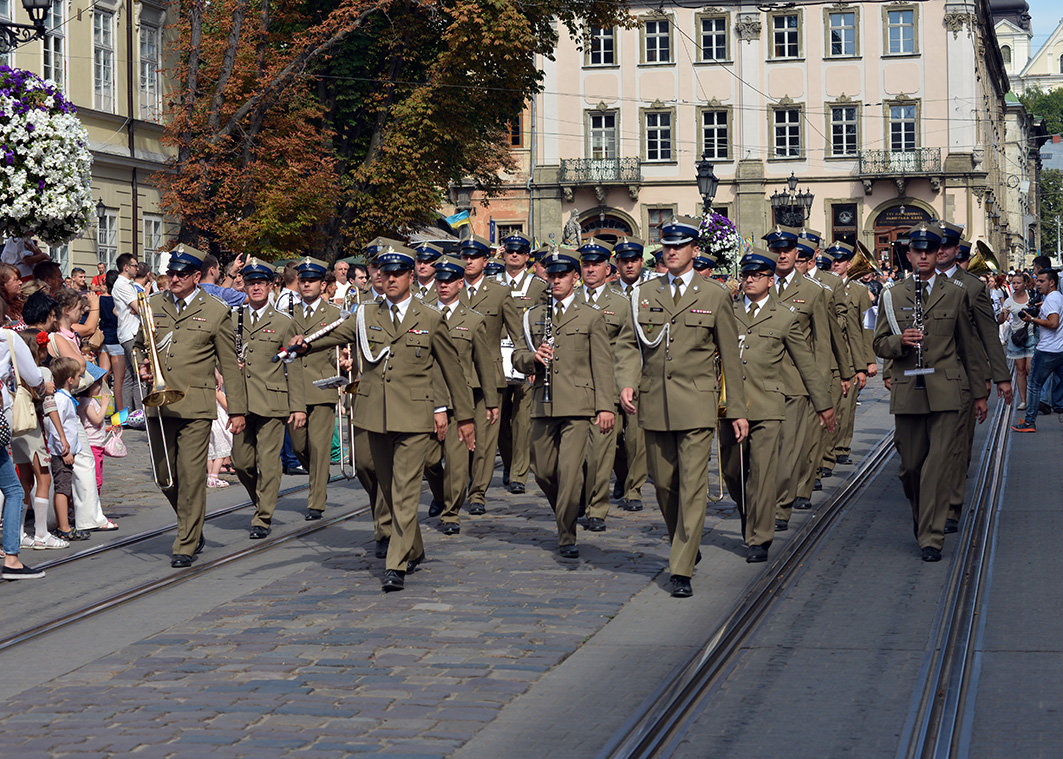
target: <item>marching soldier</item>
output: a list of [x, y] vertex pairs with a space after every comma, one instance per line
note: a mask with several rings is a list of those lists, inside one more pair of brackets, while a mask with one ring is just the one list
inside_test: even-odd
[[294, 319], [270, 306], [268, 299], [273, 272], [272, 267], [252, 257], [241, 270], [248, 304], [236, 308], [232, 318], [232, 328], [237, 337], [238, 354], [247, 391], [247, 411], [244, 430], [233, 437], [232, 454], [233, 465], [255, 508], [250, 529], [250, 539], [262, 539], [269, 535], [280, 486], [281, 472], [276, 465], [284, 438], [285, 424], [297, 429], [306, 423], [306, 408], [300, 363], [271, 362], [272, 357], [285, 348], [296, 333]]
[[[641, 490], [647, 478], [644, 434], [635, 415], [630, 415], [621, 407], [617, 422], [619, 437], [615, 468], [617, 481], [613, 496], [620, 499], [620, 508], [629, 511], [641, 511], [643, 507]], [[653, 273], [644, 268], [644, 243], [640, 239], [623, 237], [613, 246], [613, 253], [619, 276], [615, 288], [630, 304], [631, 293], [638, 285], [654, 277]]]
[[970, 319], [967, 293], [963, 284], [938, 274], [936, 267], [940, 237], [937, 231], [925, 223], [910, 230], [908, 256], [915, 276], [883, 290], [874, 341], [876, 355], [892, 361], [890, 412], [894, 414], [896, 429], [895, 444], [901, 459], [900, 478], [912, 508], [914, 530], [924, 562], [940, 561], [953, 477], [950, 467], [956, 440], [962, 429], [962, 389], [969, 384], [973, 398], [972, 407], [980, 422], [986, 417], [988, 392], [984, 379], [983, 359], [978, 338]]
[[[508, 288], [485, 275], [484, 267], [490, 252], [490, 242], [476, 235], [461, 242], [460, 255], [465, 264], [465, 289], [463, 295], [463, 303], [484, 317], [486, 325], [488, 342], [497, 348], [495, 383], [499, 392], [504, 391], [507, 384], [503, 369], [500, 348], [503, 328], [508, 335], [521, 335], [522, 326]], [[478, 444], [471, 463], [471, 484], [468, 499], [468, 512], [475, 515], [484, 514], [486, 510], [486, 492], [493, 474], [495, 451], [498, 445], [499, 425], [487, 423], [486, 416], [476, 419]]]
[[[780, 530], [786, 530], [793, 508], [809, 509], [813, 474], [815, 444], [820, 435], [808, 385], [795, 362], [784, 362], [781, 372], [784, 380], [785, 411], [778, 438], [778, 456], [784, 464], [778, 474], [778, 495], [775, 527]], [[774, 300], [784, 307], [792, 310], [802, 337], [815, 358], [813, 370], [821, 375], [811, 385], [829, 390], [825, 370], [831, 362], [829, 317], [825, 292], [818, 284], [802, 276], [796, 269], [799, 230], [779, 225], [763, 237], [772, 255], [777, 256], [773, 279], [769, 287]]]
[[475, 447], [472, 395], [456, 349], [440, 312], [412, 297], [414, 255], [405, 246], [388, 249], [376, 256], [386, 296], [382, 302], [359, 309], [355, 316], [314, 344], [310, 354], [346, 343], [355, 344], [362, 353], [363, 371], [353, 409], [355, 425], [367, 431], [379, 485], [378, 494], [391, 517], [392, 533], [388, 545], [382, 591], [389, 592], [404, 589], [405, 575], [424, 559], [424, 547], [417, 517], [422, 475], [430, 454], [433, 432], [437, 439], [445, 439], [448, 425], [447, 407], [436, 406], [440, 389], [434, 386], [434, 379], [441, 376], [453, 405], [458, 435], [470, 452]]
[[554, 512], [558, 529], [559, 554], [565, 558], [579, 558], [575, 529], [583, 480], [582, 468], [592, 421], [602, 435], [609, 434], [614, 423], [613, 407], [615, 402], [614, 371], [605, 322], [601, 312], [578, 301], [574, 290], [579, 266], [576, 258], [568, 252], [558, 252], [546, 258], [545, 267], [551, 287], [552, 303], [534, 307], [525, 314], [523, 328], [526, 343], [514, 352], [514, 363], [521, 372], [536, 375], [533, 390], [531, 466], [536, 481], [545, 493]]
[[[337, 375], [336, 366], [331, 353], [315, 352], [295, 358], [301, 365], [296, 374], [301, 377], [306, 419], [305, 425], [288, 425], [294, 451], [302, 466], [309, 471], [309, 490], [307, 506], [304, 518], [309, 521], [321, 519], [326, 505], [327, 487], [330, 475], [331, 445], [335, 424], [338, 395], [335, 387], [323, 388], [313, 385], [314, 381]], [[307, 256], [297, 263], [301, 302], [293, 305], [295, 329], [298, 335], [310, 335], [341, 318], [341, 311], [322, 297], [327, 266], [323, 261]]]
[[[604, 318], [617, 387], [634, 387], [640, 363], [632, 325], [630, 299], [612, 289], [609, 284], [611, 245], [597, 238], [591, 238], [578, 249], [583, 283], [576, 291], [576, 301], [598, 310]], [[616, 424], [607, 432], [590, 427], [585, 470], [584, 498], [586, 505], [585, 529], [595, 532], [605, 531], [610, 497], [609, 483], [616, 452]], [[615, 415], [619, 402], [618, 397], [611, 408]]]
[[[973, 325], [988, 365], [988, 377], [997, 384], [997, 393], [1010, 405], [1012, 398], [1011, 375], [999, 337], [998, 327], [988, 290], [979, 277], [969, 273], [956, 263], [963, 228], [949, 222], [938, 221], [933, 229], [942, 237], [936, 264], [938, 273], [965, 284], [970, 308], [967, 314]], [[954, 458], [950, 467], [953, 485], [949, 498], [949, 511], [945, 528], [946, 534], [957, 532], [964, 499], [967, 473], [971, 456], [976, 416], [972, 412], [972, 397], [965, 387], [962, 393], [961, 434], [953, 448]]]
[[[238, 362], [228, 306], [218, 299], [208, 295], [198, 287], [202, 263], [201, 254], [187, 246], [180, 246], [171, 253], [168, 265], [169, 291], [154, 294], [150, 298], [159, 363], [167, 389], [183, 392], [183, 398], [157, 408], [161, 425], [149, 424], [147, 428], [153, 439], [151, 449], [156, 472], [172, 472], [172, 483], [161, 490], [176, 512], [178, 527], [172, 548], [171, 567], [188, 568], [205, 544], [202, 533], [206, 507], [206, 472], [208, 445], [212, 420], [216, 418], [217, 405], [213, 378], [216, 365], [220, 367], [225, 383], [231, 431], [235, 436], [244, 430], [247, 403], [245, 387]], [[140, 368], [140, 378], [152, 383], [151, 363], [145, 359]], [[135, 340], [136, 347], [143, 354], [146, 339], [143, 324]]]
[[419, 244], [414, 248], [416, 260], [415, 269], [416, 280], [413, 287], [414, 296], [423, 302], [431, 304], [436, 300], [435, 287], [435, 262], [444, 254], [441, 248], [429, 242], [424, 242]]
[[[829, 430], [835, 423], [827, 386], [802, 324], [804, 315], [796, 309], [802, 302], [789, 307], [770, 293], [779, 286], [774, 252], [755, 251], [744, 256], [740, 262], [744, 297], [730, 304], [739, 330], [738, 341], [743, 373], [745, 408], [731, 410], [732, 399], [728, 396], [728, 413], [740, 413], [749, 420], [748, 439], [738, 444], [734, 429], [725, 424], [721, 429], [721, 454], [724, 476], [729, 491], [743, 515], [744, 537], [747, 547], [747, 563], [765, 562], [776, 528], [778, 494], [786, 481], [784, 472], [793, 468], [793, 451], [785, 451], [780, 447], [786, 416], [807, 411], [791, 401], [798, 397], [816, 411], [819, 423]], [[777, 229], [765, 236], [776, 245], [791, 243], [789, 232]], [[805, 396], [797, 396], [790, 374], [803, 385]], [[784, 297], [798, 278], [784, 276]], [[793, 249], [783, 248], [784, 254], [794, 255]]]
[[[521, 374], [506, 376], [507, 384], [502, 393], [499, 438], [498, 448], [503, 462], [503, 486], [515, 494], [524, 493], [529, 469], [531, 393], [529, 384]], [[497, 279], [508, 287], [519, 318], [530, 308], [545, 300], [546, 282], [536, 277], [527, 267], [530, 255], [531, 242], [522, 234], [516, 233], [503, 240], [505, 269]], [[507, 335], [502, 339], [503, 365], [511, 367], [513, 348], [523, 340], [521, 335]]]
[[646, 438], [648, 469], [656, 487], [658, 501], [672, 542], [669, 562], [672, 596], [689, 598], [692, 594], [690, 581], [697, 558], [704, 523], [711, 438], [717, 422], [719, 388], [714, 361], [719, 358], [726, 387], [728, 411], [737, 444], [744, 441], [748, 433], [747, 419], [737, 416], [745, 406], [737, 332], [729, 293], [698, 278], [692, 267], [699, 231], [699, 221], [691, 217], [674, 218], [662, 227], [663, 261], [668, 273], [641, 286], [632, 301], [636, 304], [635, 327], [643, 357], [638, 410], [633, 401], [633, 388], [621, 389], [621, 403], [629, 414], [637, 413]]
[[[499, 401], [497, 389], [494, 384], [494, 352], [487, 341], [484, 318], [460, 302], [465, 266], [461, 259], [453, 256], [444, 256], [435, 262], [436, 277], [435, 288], [438, 298], [435, 306], [442, 315], [473, 393], [474, 415], [486, 414], [489, 423], [496, 423], [499, 412]], [[468, 490], [470, 457], [451, 414], [442, 446], [445, 466], [429, 466], [428, 478], [433, 490], [440, 490], [443, 494], [441, 513], [442, 531], [444, 535], [460, 534], [460, 512]]]

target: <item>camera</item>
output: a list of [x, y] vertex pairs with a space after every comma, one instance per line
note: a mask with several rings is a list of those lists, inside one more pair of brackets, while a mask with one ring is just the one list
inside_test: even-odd
[[1029, 305], [1021, 309], [1021, 313], [1025, 313], [1032, 318], [1037, 317], [1041, 306], [1034, 304], [1036, 305]]

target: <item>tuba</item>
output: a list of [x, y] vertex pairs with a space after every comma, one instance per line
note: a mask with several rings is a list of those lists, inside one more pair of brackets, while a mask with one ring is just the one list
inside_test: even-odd
[[971, 258], [967, 269], [968, 273], [978, 276], [985, 274], [994, 274], [999, 273], [1000, 267], [995, 255], [989, 245], [981, 240], [976, 241], [976, 252]]
[[851, 261], [847, 274], [848, 279], [854, 281], [858, 281], [868, 274], [873, 273], [880, 276], [882, 272], [873, 255], [859, 240], [855, 240], [855, 247], [856, 251]]

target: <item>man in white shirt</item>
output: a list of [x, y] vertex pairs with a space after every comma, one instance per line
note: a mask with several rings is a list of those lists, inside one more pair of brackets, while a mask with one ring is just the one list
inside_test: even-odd
[[1063, 382], [1063, 326], [1060, 321], [1063, 310], [1063, 298], [1058, 289], [1059, 280], [1057, 271], [1048, 268], [1037, 275], [1037, 289], [1044, 297], [1036, 318], [1025, 312], [1020, 312], [1020, 318], [1025, 322], [1040, 327], [1039, 339], [1031, 364], [1027, 393], [1027, 405], [1024, 422], [1012, 427], [1016, 432], [1036, 432], [1035, 422], [1038, 411], [1042, 386], [1049, 375], [1053, 375], [1057, 382]]
[[122, 389], [122, 397], [133, 411], [142, 410], [142, 392], [138, 378], [138, 370], [134, 362], [132, 354], [133, 341], [140, 327], [138, 296], [138, 292], [133, 280], [138, 268], [138, 262], [132, 254], [125, 253], [117, 257], [116, 265], [119, 275], [112, 290], [112, 296], [114, 303], [114, 311], [117, 321], [117, 334], [119, 342], [125, 351], [126, 371]]
[[351, 285], [348, 279], [349, 264], [346, 260], [342, 259], [335, 262], [333, 266], [333, 271], [336, 278], [336, 291], [333, 297], [333, 303], [342, 308], [344, 304], [346, 295]]

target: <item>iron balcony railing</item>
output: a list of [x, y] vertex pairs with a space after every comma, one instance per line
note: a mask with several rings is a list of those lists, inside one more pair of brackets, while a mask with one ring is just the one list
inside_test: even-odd
[[582, 159], [560, 159], [560, 183], [586, 184], [624, 183], [641, 182], [641, 161], [636, 158], [592, 159], [580, 158]]
[[941, 148], [920, 148], [910, 151], [896, 152], [884, 150], [874, 150], [862, 151], [859, 156], [859, 174], [864, 176], [885, 175], [901, 175], [905, 174], [939, 172], [941, 168]]

